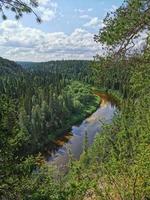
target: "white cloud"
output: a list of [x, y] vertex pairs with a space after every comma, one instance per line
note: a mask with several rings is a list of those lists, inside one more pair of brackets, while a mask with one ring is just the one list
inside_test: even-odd
[[136, 35], [135, 39], [133, 39], [133, 43], [131, 43], [127, 46], [132, 48], [130, 49], [128, 49], [130, 50], [126, 53], [131, 54], [134, 52], [141, 53], [141, 52], [144, 48], [145, 47], [148, 35], [148, 30], [145, 30], [140, 32]]
[[76, 29], [70, 34], [66, 34], [63, 32], [55, 32], [49, 33], [42, 31], [38, 29], [26, 27], [21, 24], [21, 22], [11, 21], [11, 20], [3, 21], [0, 25], [0, 55], [7, 58], [14, 60], [37, 61], [44, 61], [60, 59], [90, 59], [96, 54], [102, 51], [102, 47], [95, 43], [93, 39], [93, 34], [85, 30], [80, 28]]
[[84, 13], [86, 11], [84, 10], [79, 8], [75, 8], [74, 11], [77, 13]]
[[88, 11], [89, 12], [93, 11], [93, 8], [89, 8]]
[[44, 5], [45, 6], [50, 2], [52, 1], [48, 0], [38, 0], [38, 2], [40, 5]]
[[88, 19], [92, 18], [88, 15], [83, 15], [79, 16], [81, 19]]
[[83, 14], [86, 13], [94, 11], [93, 10], [93, 8], [84, 9], [76, 8], [73, 10], [77, 13]]
[[47, 22], [45, 21], [50, 21], [55, 18], [56, 14], [56, 12], [55, 11], [48, 8], [40, 7], [38, 8], [40, 9], [38, 9], [40, 13], [40, 16], [43, 22], [44, 21]]
[[39, 3], [39, 8], [38, 6], [37, 10], [39, 13], [40, 18], [41, 16], [42, 21], [50, 21], [56, 17], [58, 5], [54, 0], [40, 0], [38, 1]]
[[[38, 2], [39, 6], [35, 9], [34, 7], [35, 12], [39, 14], [39, 15], [43, 22], [44, 21], [50, 21], [54, 19], [56, 17], [58, 4], [57, 4], [55, 0], [38, 0]], [[23, 0], [27, 3], [30, 4], [30, 1], [28, 0]]]
[[116, 11], [116, 9], [119, 7], [115, 5], [112, 5], [111, 8], [107, 9], [104, 9], [105, 13], [110, 13]]
[[95, 18], [91, 18], [89, 22], [86, 23], [82, 26], [86, 27], [90, 27], [92, 28], [99, 27], [103, 27], [104, 26], [103, 21], [98, 18], [99, 17], [93, 17]]

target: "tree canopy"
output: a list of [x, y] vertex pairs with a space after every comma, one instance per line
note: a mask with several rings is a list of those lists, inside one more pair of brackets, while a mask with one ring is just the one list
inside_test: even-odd
[[[107, 56], [96, 60], [91, 70], [89, 61], [54, 61], [43, 63], [20, 63], [24, 68], [13, 62], [0, 58], [0, 148], [1, 157], [0, 160], [1, 167], [0, 174], [0, 198], [3, 200], [71, 200], [84, 199], [119, 200], [148, 200], [150, 196], [150, 105], [150, 40], [149, 36], [150, 32], [150, 0], [125, 0], [122, 6], [115, 11], [107, 15], [104, 21], [105, 26], [100, 30], [99, 34], [95, 37], [96, 41], [101, 43], [107, 46], [109, 51]], [[70, 159], [68, 171], [64, 177], [59, 171], [50, 171], [50, 165], [44, 165], [41, 156], [35, 157], [33, 153], [44, 148], [48, 141], [53, 142], [60, 133], [66, 128], [84, 118], [94, 110], [89, 107], [93, 104], [95, 109], [97, 105], [97, 101], [91, 90], [93, 86], [114, 96], [119, 102], [119, 106], [111, 124], [104, 125], [100, 133], [96, 137], [92, 147], [88, 149], [88, 137], [87, 133], [85, 134], [84, 151], [79, 161], [74, 161]], [[134, 53], [127, 55], [129, 48], [134, 49], [134, 43], [140, 33], [147, 31], [147, 38], [139, 54]]]
[[150, 26], [150, 1], [148, 0], [125, 0], [121, 7], [120, 7], [115, 11], [107, 14], [107, 15], [103, 21], [105, 26], [101, 29], [100, 28], [99, 34], [94, 37], [96, 41], [106, 45], [112, 50], [116, 50], [118, 55], [124, 54], [130, 49], [134, 47], [134, 40], [139, 37], [140, 33], [144, 31], [145, 30], [149, 30]]
[[38, 7], [38, 0], [31, 0], [27, 1], [23, 0], [0, 0], [0, 12], [2, 13], [2, 17], [5, 21], [7, 18], [6, 10], [9, 10], [13, 12], [15, 16], [16, 19], [20, 19], [23, 15], [25, 13], [33, 13], [36, 17], [37, 22], [41, 22], [41, 20], [39, 16], [38, 16], [34, 10], [34, 8]]

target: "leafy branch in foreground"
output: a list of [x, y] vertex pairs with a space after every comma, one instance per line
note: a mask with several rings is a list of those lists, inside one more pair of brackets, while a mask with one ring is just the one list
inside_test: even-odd
[[105, 26], [101, 29], [100, 28], [99, 34], [95, 36], [95, 38], [96, 42], [100, 42], [108, 46], [109, 50], [111, 49], [114, 52], [115, 49], [115, 54], [120, 55], [124, 55], [132, 49], [133, 52], [133, 48], [135, 45], [135, 40], [139, 37], [141, 32], [146, 31], [150, 28], [150, 1], [148, 0], [125, 0], [122, 6], [119, 8], [114, 12], [108, 13], [104, 21]]
[[33, 8], [39, 7], [38, 6], [38, 1], [36, 0], [29, 0], [28, 2], [24, 0], [25, 1], [19, 0], [0, 0], [0, 12], [2, 13], [2, 17], [4, 21], [5, 20], [7, 19], [7, 15], [5, 14], [6, 10], [7, 9], [13, 12], [14, 12], [15, 16], [16, 19], [20, 19], [23, 15], [25, 13], [33, 13], [36, 17], [37, 22], [39, 22], [40, 24], [41, 20], [40, 17], [37, 15]]

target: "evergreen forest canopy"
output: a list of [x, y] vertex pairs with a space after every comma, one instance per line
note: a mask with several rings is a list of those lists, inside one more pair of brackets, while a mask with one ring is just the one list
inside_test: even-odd
[[23, 63], [24, 68], [14, 62], [1, 58], [1, 64], [0, 89], [2, 101], [7, 99], [11, 100], [15, 107], [16, 117], [18, 120], [18, 124], [25, 139], [27, 139], [24, 145], [21, 146], [20, 152], [27, 154], [37, 152], [43, 149], [43, 147], [52, 142], [66, 131], [71, 128], [72, 125], [82, 120], [96, 109], [99, 104], [99, 98], [93, 95], [89, 83], [92, 81], [90, 77], [90, 61], [53, 61], [46, 63]]
[[[122, 6], [113, 13], [108, 14], [104, 20], [105, 25], [95, 37], [96, 42], [104, 44], [107, 48], [108, 54], [104, 57], [98, 57], [92, 64], [87, 61], [55, 61], [44, 63], [21, 63], [22, 67], [20, 65], [1, 58], [0, 65], [0, 90], [1, 94], [0, 101], [0, 124], [1, 168], [0, 191], [1, 199], [36, 200], [74, 200], [78, 199], [123, 200], [148, 200], [150, 196], [150, 106], [150, 38], [149, 34], [150, 18], [150, 0], [125, 0]], [[45, 145], [47, 141], [52, 141], [62, 132], [64, 125], [69, 126], [76, 121], [86, 117], [89, 113], [93, 112], [97, 105], [97, 98], [92, 95], [91, 88], [93, 86], [101, 90], [107, 91], [120, 99], [120, 94], [122, 97], [120, 104], [120, 110], [116, 115], [111, 125], [105, 125], [101, 133], [96, 136], [95, 141], [92, 147], [85, 150], [79, 161], [73, 161], [70, 157], [69, 170], [64, 177], [58, 171], [43, 163], [39, 162], [40, 156], [36, 157], [33, 153], [40, 149]], [[141, 48], [136, 50], [135, 41], [140, 40], [140, 34], [144, 32], [147, 36]], [[82, 117], [80, 113], [84, 113]]]

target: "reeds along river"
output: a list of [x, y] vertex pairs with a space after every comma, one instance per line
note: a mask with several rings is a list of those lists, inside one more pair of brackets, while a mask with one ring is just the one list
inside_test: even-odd
[[51, 153], [51, 155], [47, 155], [47, 162], [51, 164], [55, 164], [57, 165], [59, 169], [63, 170], [63, 168], [65, 169], [68, 162], [69, 156], [69, 151], [75, 159], [79, 159], [80, 155], [82, 154], [83, 148], [83, 144], [85, 136], [85, 132], [86, 133], [88, 141], [88, 145], [90, 146], [92, 144], [96, 134], [100, 134], [101, 129], [103, 124], [107, 124], [111, 122], [116, 110], [116, 103], [113, 98], [109, 95], [105, 93], [101, 93], [97, 92], [96, 95], [100, 96], [101, 99], [100, 106], [95, 113], [94, 113], [89, 117], [82, 122], [79, 126], [72, 126], [72, 131], [71, 129], [70, 133], [66, 133], [63, 137], [56, 141], [55, 142], [56, 147]]

